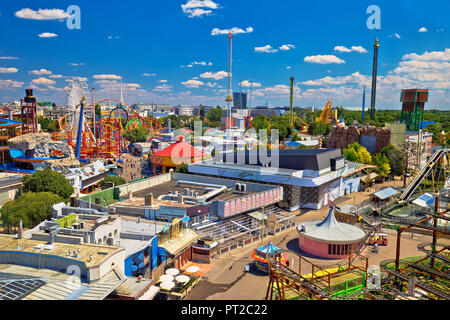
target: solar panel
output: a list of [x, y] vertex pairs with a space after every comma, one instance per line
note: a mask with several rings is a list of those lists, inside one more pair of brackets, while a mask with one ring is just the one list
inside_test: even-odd
[[47, 282], [39, 278], [29, 277], [25, 278], [22, 276], [11, 274], [4, 273], [0, 273], [0, 300], [19, 300], [27, 296], [42, 286]]

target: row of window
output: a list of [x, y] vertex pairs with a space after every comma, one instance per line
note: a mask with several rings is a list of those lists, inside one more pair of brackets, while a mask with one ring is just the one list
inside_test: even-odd
[[343, 245], [335, 244], [329, 244], [328, 247], [328, 254], [331, 255], [348, 255], [354, 248], [356, 249], [357, 248], [357, 244], [341, 244]]

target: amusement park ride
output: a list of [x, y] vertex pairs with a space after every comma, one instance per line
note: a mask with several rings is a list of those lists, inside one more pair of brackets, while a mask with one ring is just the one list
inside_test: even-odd
[[[68, 97], [68, 111], [66, 115], [59, 119], [59, 125], [62, 131], [53, 134], [53, 140], [61, 140], [72, 146], [78, 159], [105, 158], [115, 158], [120, 157], [122, 150], [127, 146], [127, 140], [123, 137], [123, 133], [127, 130], [131, 130], [137, 128], [144, 128], [149, 133], [149, 142], [158, 134], [162, 132], [162, 126], [156, 118], [150, 117], [142, 117], [133, 110], [133, 108], [121, 100], [107, 98], [97, 101], [92, 100], [92, 104], [86, 105], [90, 98], [89, 90], [85, 82], [81, 79], [77, 78], [72, 78], [69, 85], [70, 89]], [[95, 106], [107, 101], [111, 101], [119, 103], [116, 107], [110, 111], [109, 115], [104, 115], [100, 117], [95, 113]]]

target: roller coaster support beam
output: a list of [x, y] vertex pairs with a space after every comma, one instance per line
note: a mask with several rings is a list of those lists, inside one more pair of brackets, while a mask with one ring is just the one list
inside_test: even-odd
[[80, 115], [79, 122], [77, 130], [77, 138], [76, 142], [75, 155], [77, 159], [80, 159], [81, 145], [82, 136], [83, 122], [84, 105], [84, 101], [82, 101], [80, 107]]
[[[433, 220], [433, 226], [434, 226], [432, 242], [432, 252], [434, 255], [436, 251], [437, 235], [436, 229], [437, 227], [437, 219], [434, 215]], [[436, 215], [439, 214], [439, 198], [438, 194], [435, 198], [435, 213]], [[434, 269], [435, 265], [435, 260], [434, 256], [431, 256], [430, 260], [431, 264], [431, 269], [435, 270]]]

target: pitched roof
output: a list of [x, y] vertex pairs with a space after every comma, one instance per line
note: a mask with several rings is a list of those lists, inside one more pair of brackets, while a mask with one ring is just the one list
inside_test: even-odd
[[[328, 216], [322, 221], [309, 221], [301, 223], [297, 227], [298, 232], [306, 237], [321, 241], [340, 242], [355, 242], [364, 238], [365, 232], [361, 229], [353, 225], [338, 222], [336, 219], [332, 208], [331, 207]], [[304, 230], [303, 231], [302, 226], [305, 226]]]
[[206, 155], [203, 152], [195, 148], [191, 145], [185, 142], [184, 141], [184, 137], [180, 136], [177, 142], [171, 145], [160, 151], [153, 153], [154, 156], [165, 157], [189, 158], [194, 157], [201, 157]]

